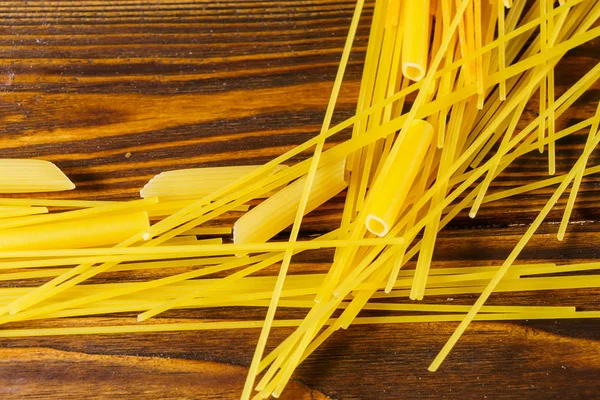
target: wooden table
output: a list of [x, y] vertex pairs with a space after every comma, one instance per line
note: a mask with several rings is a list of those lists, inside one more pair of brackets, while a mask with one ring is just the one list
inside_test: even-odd
[[[354, 5], [352, 0], [293, 1], [125, 0], [106, 2], [97, 0], [50, 2], [32, 0], [0, 2], [0, 157], [33, 157], [54, 161], [78, 185], [74, 192], [54, 194], [54, 198], [133, 199], [146, 181], [160, 171], [178, 168], [263, 163], [318, 133]], [[361, 326], [338, 332], [298, 369], [286, 398], [400, 399], [599, 398], [600, 326], [597, 320], [474, 323], [438, 373], [428, 373], [425, 369], [457, 324], [447, 323]], [[237, 398], [258, 336], [258, 330], [0, 340], [0, 398]], [[475, 221], [462, 214], [441, 233], [434, 260], [435, 266], [500, 264], [549, 196], [549, 189], [485, 206]], [[554, 240], [566, 199], [562, 199], [519, 260], [568, 262], [598, 259], [600, 238], [599, 178], [585, 179], [565, 242]], [[368, 3], [334, 120], [339, 121], [353, 115], [372, 10]], [[575, 305], [584, 309], [596, 309], [598, 290], [493, 295], [490, 303]], [[572, 51], [556, 71], [559, 93], [600, 60], [598, 40]], [[492, 190], [545, 178], [547, 157], [534, 152], [522, 158], [493, 184]], [[244, 316], [262, 318], [265, 310], [210, 310], [166, 313], [164, 319], [189, 319]], [[558, 124], [563, 127], [592, 115], [600, 95], [598, 83]], [[332, 228], [338, 220], [342, 202], [338, 199], [306, 220], [312, 233]], [[558, 172], [564, 173], [583, 149], [584, 133], [560, 142]], [[299, 258], [292, 271], [325, 270], [328, 254]], [[131, 314], [85, 320], [100, 324], [133, 319]], [[280, 328], [272, 333], [271, 347], [291, 332]], [[474, 297], [460, 297], [454, 302], [472, 304]], [[525, 115], [536, 115], [537, 104], [530, 104]], [[598, 163], [598, 154], [593, 154], [590, 165]]]

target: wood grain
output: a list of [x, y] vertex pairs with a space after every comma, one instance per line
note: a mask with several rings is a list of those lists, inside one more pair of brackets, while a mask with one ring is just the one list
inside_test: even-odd
[[[352, 0], [193, 1], [189, 0], [49, 1], [0, 1], [0, 157], [43, 158], [57, 163], [79, 187], [74, 192], [51, 194], [54, 198], [133, 199], [146, 181], [160, 171], [177, 168], [262, 163], [317, 134], [323, 116], [354, 5]], [[425, 372], [428, 364], [453, 330], [456, 324], [417, 324], [352, 327], [335, 335], [299, 368], [294, 377], [312, 389], [294, 383], [287, 395], [292, 399], [333, 397], [337, 399], [486, 398], [576, 399], [597, 397], [600, 362], [600, 328], [596, 320], [474, 323], [438, 374]], [[258, 336], [257, 330], [37, 338], [0, 340], [1, 398], [235, 398]], [[433, 267], [501, 263], [547, 199], [551, 188], [485, 205], [475, 221], [462, 214], [439, 236]], [[600, 224], [598, 176], [585, 178], [565, 242], [553, 240], [566, 198], [561, 201], [521, 256], [520, 261], [587, 261], [599, 258]], [[367, 4], [334, 119], [336, 123], [353, 115], [372, 10], [372, 2]], [[588, 310], [597, 307], [596, 289], [561, 293], [553, 291], [494, 295], [491, 304], [574, 305]], [[597, 40], [570, 52], [556, 70], [557, 93], [561, 93], [600, 60], [600, 46]], [[546, 178], [547, 156], [534, 152], [521, 158], [492, 184], [491, 192]], [[263, 318], [264, 310], [241, 308], [169, 312], [161, 321], [215, 318]], [[557, 124], [561, 128], [592, 116], [600, 95], [598, 82]], [[339, 198], [308, 217], [306, 235], [333, 228], [338, 220], [342, 202]], [[585, 132], [559, 141], [557, 171], [565, 173], [584, 148]], [[324, 271], [330, 251], [304, 253], [292, 266], [292, 273]], [[133, 321], [133, 315], [113, 315], [68, 322], [82, 324], [107, 324]], [[11, 327], [59, 326], [64, 320], [15, 324]], [[291, 330], [275, 330], [270, 347], [282, 340]], [[524, 113], [529, 118], [536, 117], [537, 105], [533, 100]], [[466, 305], [474, 301], [470, 295], [452, 300]], [[277, 317], [299, 317], [301, 312], [281, 312]], [[161, 275], [155, 271], [137, 277], [148, 280]], [[119, 277], [107, 273], [97, 280], [110, 281]], [[595, 151], [589, 165], [600, 160]]]
[[[83, 393], [89, 393], [86, 397], [111, 399], [118, 398], [150, 398], [171, 399], [194, 398], [210, 399], [239, 398], [247, 369], [227, 364], [196, 360], [171, 359], [162, 357], [110, 356], [61, 351], [42, 348], [0, 349], [0, 369], [2, 373], [0, 393], [4, 399], [60, 397], [66, 399], [80, 399]], [[283, 398], [297, 400], [316, 400], [327, 399], [323, 395], [293, 381]]]

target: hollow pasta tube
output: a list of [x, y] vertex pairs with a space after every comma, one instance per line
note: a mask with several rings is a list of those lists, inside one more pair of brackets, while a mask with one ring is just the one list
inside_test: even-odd
[[[247, 243], [258, 243], [267, 241], [293, 223], [296, 209], [306, 182], [306, 176], [296, 181], [278, 192], [238, 219], [234, 225], [233, 233], [234, 243], [238, 244]], [[344, 161], [326, 165], [317, 170], [306, 208], [305, 214], [313, 210], [333, 197], [346, 188], [347, 184], [344, 178]]]
[[381, 237], [386, 235], [397, 218], [412, 185], [419, 171], [434, 135], [432, 124], [422, 120], [416, 120], [410, 126], [398, 152], [395, 157], [389, 174], [381, 178], [386, 181], [380, 187], [380, 192], [372, 203], [365, 221], [366, 228], [372, 233]]
[[42, 160], [24, 159], [0, 159], [0, 193], [18, 193], [49, 192], [70, 190], [76, 187], [57, 166], [50, 162]]
[[112, 245], [143, 231], [149, 227], [149, 220], [146, 212], [137, 212], [135, 213], [121, 214], [74, 221], [66, 221], [54, 223], [36, 225], [35, 227], [22, 227], [4, 230], [0, 231], [0, 251], [61, 249], [68, 248], [73, 249]]
[[419, 81], [425, 77], [427, 68], [430, 38], [430, 31], [429, 27], [430, 21], [429, 9], [430, 5], [430, 1], [403, 1], [404, 32], [402, 50], [402, 72], [405, 77], [414, 81]]

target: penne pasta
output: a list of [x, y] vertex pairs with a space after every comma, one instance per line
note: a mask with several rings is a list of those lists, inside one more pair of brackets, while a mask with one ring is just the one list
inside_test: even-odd
[[76, 187], [57, 166], [50, 162], [42, 160], [22, 159], [0, 159], [0, 193], [21, 193], [50, 192], [71, 190]]
[[[245, 214], [236, 221], [233, 228], [233, 236], [235, 244], [250, 243], [259, 243], [267, 241], [282, 231], [293, 223], [300, 196], [307, 178], [301, 178], [278, 192]], [[306, 214], [332, 198], [346, 188], [347, 184], [344, 177], [345, 173], [344, 162], [338, 162], [320, 167], [316, 173], [312, 190], [306, 208]]]
[[[251, 172], [260, 168], [260, 165], [250, 165], [246, 166], [218, 167], [197, 168], [176, 170], [163, 172], [155, 176], [144, 186], [140, 192], [141, 198], [157, 197], [161, 199], [178, 200], [188, 200], [199, 199], [236, 181]], [[280, 171], [287, 166], [281, 165], [272, 170], [270, 174]]]
[[426, 121], [418, 120], [413, 122], [404, 136], [400, 136], [397, 140], [401, 140], [400, 149], [393, 161], [389, 174], [381, 177], [380, 191], [369, 193], [373, 200], [369, 204], [365, 225], [368, 231], [380, 237], [387, 235], [397, 218], [401, 210], [420, 169], [433, 138], [433, 127]]
[[70, 248], [77, 249], [95, 247], [115, 244], [127, 238], [137, 234], [141, 240], [141, 235], [149, 226], [148, 214], [144, 212], [121, 214], [79, 220], [50, 223], [32, 227], [22, 227], [10, 229], [0, 230], [0, 251], [17, 251], [30, 250], [34, 251]]
[[430, 1], [403, 1], [403, 18], [404, 32], [402, 50], [402, 72], [405, 78], [415, 81], [421, 81], [425, 76], [428, 65], [428, 61], [430, 37]]

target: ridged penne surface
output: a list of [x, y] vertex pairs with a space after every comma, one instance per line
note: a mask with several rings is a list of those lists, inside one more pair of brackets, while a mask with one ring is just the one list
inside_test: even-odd
[[96, 247], [116, 244], [136, 234], [140, 234], [149, 227], [148, 216], [146, 212], [130, 213], [104, 216], [92, 218], [43, 224], [0, 230], [0, 250], [4, 251], [82, 248]]
[[[250, 243], [267, 241], [287, 227], [293, 222], [306, 181], [305, 177], [292, 183], [267, 199], [236, 221], [233, 232], [234, 243]], [[318, 168], [306, 208], [306, 213], [310, 212], [336, 195], [346, 188], [347, 184], [344, 178], [345, 169], [343, 161]]]
[[[174, 200], [198, 199], [236, 181], [251, 172], [262, 166], [259, 165], [215, 167], [185, 169], [168, 171], [160, 173], [153, 178], [144, 186], [140, 192], [141, 197], [145, 198], [152, 197], [159, 197], [162, 201], [163, 199]], [[270, 173], [275, 173], [287, 167], [282, 165], [274, 168]]]
[[61, 191], [74, 189], [76, 187], [69, 179], [57, 166], [50, 162], [42, 160], [18, 159], [0, 159], [0, 193], [25, 193]]

